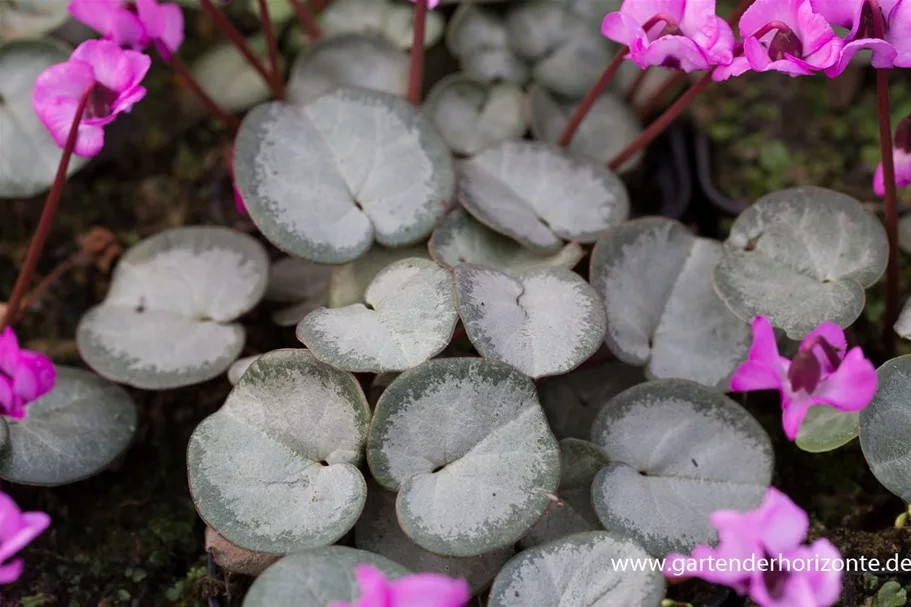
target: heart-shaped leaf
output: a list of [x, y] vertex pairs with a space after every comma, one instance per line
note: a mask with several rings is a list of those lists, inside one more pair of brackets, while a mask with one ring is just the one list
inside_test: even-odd
[[604, 233], [593, 250], [591, 261], [590, 280], [602, 298], [607, 312], [606, 344], [618, 358], [630, 364], [645, 366], [646, 375], [653, 378], [681, 377], [712, 386], [724, 386], [739, 364], [746, 358], [751, 342], [750, 326], [727, 309], [712, 287], [712, 270], [724, 252], [717, 241], [693, 236], [685, 226], [673, 220], [655, 217], [634, 220], [614, 227]]
[[629, 201], [625, 186], [614, 173], [591, 161], [571, 156], [554, 146], [546, 143], [521, 141], [502, 143], [459, 163], [458, 198], [467, 211], [487, 226], [514, 239], [538, 253], [554, 253], [564, 246], [564, 240], [574, 240], [585, 243], [594, 242], [602, 232], [612, 225], [624, 221], [629, 213]]
[[546, 510], [559, 479], [559, 449], [538, 403], [533, 382], [507, 365], [482, 359], [455, 358], [430, 361], [404, 373], [393, 381], [378, 401], [368, 440], [367, 459], [375, 480], [388, 489], [398, 491], [397, 511], [403, 531], [422, 548], [444, 556], [475, 556], [512, 545], [527, 532]]
[[[569, 150], [605, 165], [642, 131], [641, 123], [632, 108], [614, 94], [604, 93], [596, 100], [576, 132], [569, 146]], [[557, 99], [541, 86], [532, 86], [529, 91], [532, 132], [537, 139], [557, 143], [578, 103]], [[621, 172], [636, 168], [644, 154], [640, 151], [620, 168]]]
[[355, 578], [355, 569], [358, 564], [368, 564], [378, 568], [388, 579], [395, 579], [410, 573], [407, 569], [388, 559], [373, 553], [342, 546], [329, 546], [288, 555], [272, 565], [258, 577], [244, 598], [243, 607], [325, 607], [333, 601], [356, 602], [362, 593]]
[[0, 452], [0, 478], [19, 484], [54, 486], [80, 481], [102, 472], [128, 448], [136, 431], [138, 420], [137, 410], [130, 395], [122, 388], [88, 371], [57, 365], [57, 378], [53, 390], [28, 406], [26, 418], [20, 421], [10, 421], [8, 425], [8, 447]]
[[505, 24], [499, 15], [488, 9], [479, 7], [473, 2], [462, 2], [448, 24], [446, 35], [446, 45], [451, 54], [456, 57], [463, 58], [468, 55], [488, 49], [508, 49], [509, 45], [508, 35]]
[[532, 79], [554, 93], [571, 98], [581, 98], [599, 78], [612, 56], [612, 45], [601, 33], [598, 22], [581, 17], [568, 8], [556, 2], [528, 2], [517, 4], [506, 16], [507, 33], [510, 46], [517, 55], [532, 65]]
[[611, 361], [587, 368], [579, 369], [565, 375], [548, 378], [538, 386], [539, 398], [553, 432], [558, 439], [571, 438], [589, 440], [593, 423], [602, 406], [619, 393], [646, 380], [641, 370], [619, 361]]
[[81, 320], [77, 330], [77, 345], [84, 361], [99, 374], [111, 380], [146, 389], [164, 389], [195, 384], [212, 378], [225, 371], [241, 352], [245, 336], [243, 327], [233, 321], [258, 303], [267, 288], [268, 257], [263, 247], [253, 237], [221, 227], [182, 227], [159, 233], [139, 243], [124, 254], [115, 270], [107, 296], [101, 304], [89, 310]]
[[332, 544], [350, 530], [361, 513], [366, 499], [366, 483], [358, 467], [371, 415], [365, 398], [355, 377], [320, 362], [302, 349], [282, 349], [263, 354], [242, 376], [221, 409], [198, 424], [190, 439], [187, 452], [189, 487], [198, 511], [205, 522], [231, 543], [253, 551], [277, 554]]
[[846, 444], [858, 436], [859, 431], [860, 413], [855, 411], [840, 411], [828, 405], [820, 405], [810, 407], [805, 418], [801, 424], [798, 435], [795, 442], [798, 447], [805, 451], [816, 453], [834, 450]]
[[[26, 38], [36, 37], [51, 31], [64, 23], [69, 15], [67, 9], [70, 0], [13, 0], [0, 3], [0, 42]], [[3, 71], [5, 81], [9, 72]], [[7, 131], [0, 131], [6, 136]]]
[[825, 320], [847, 327], [861, 314], [865, 301], [865, 288], [876, 282], [885, 270], [888, 253], [886, 234], [881, 221], [850, 196], [820, 187], [808, 186], [778, 191], [761, 198], [738, 216], [725, 243], [725, 254], [714, 270], [714, 281], [717, 292], [732, 311], [744, 320], [750, 321], [757, 315], [765, 315], [773, 326], [784, 330], [791, 339], [800, 340]]
[[599, 607], [655, 607], [664, 596], [665, 584], [662, 572], [649, 569], [622, 571], [615, 564], [622, 561], [630, 562], [645, 561], [650, 557], [637, 542], [621, 535], [599, 530], [574, 535], [524, 551], [512, 559], [496, 577], [489, 598], [488, 607], [551, 607], [557, 605]]
[[[33, 88], [38, 75], [52, 65], [67, 61], [71, 50], [60, 43], [46, 39], [42, 40], [26, 40], [0, 45], [0, 107], [0, 198], [25, 198], [33, 196], [47, 189], [53, 181], [62, 152], [55, 143], [33, 108], [32, 99]], [[74, 155], [68, 167], [68, 175], [75, 174], [88, 160]], [[12, 10], [0, 3], [0, 31], [10, 26], [5, 25], [5, 11]], [[64, 12], [67, 3], [62, 2]]]
[[592, 487], [592, 497], [597, 514], [606, 529], [619, 531], [637, 540], [653, 555], [662, 556], [670, 552], [689, 553], [696, 544], [715, 543], [718, 534], [709, 519], [711, 513], [720, 509], [747, 510], [758, 506], [766, 494], [773, 468], [773, 453], [769, 437], [757, 421], [737, 403], [719, 392], [688, 380], [669, 379], [649, 382], [635, 386], [618, 395], [603, 407], [592, 429], [592, 441], [602, 448], [612, 463], [599, 472]]
[[407, 90], [410, 64], [407, 55], [388, 40], [375, 36], [355, 34], [342, 34], [321, 40], [303, 49], [292, 66], [286, 90], [288, 100], [297, 104], [307, 104], [333, 88], [349, 86], [356, 86], [400, 96], [404, 96]]
[[[258, 73], [232, 43], [224, 42], [217, 45], [196, 60], [192, 67], [192, 73], [203, 90], [224, 109], [231, 113], [241, 112], [269, 99], [272, 93], [268, 85]], [[247, 44], [261, 60], [265, 61], [267, 54], [266, 44], [264, 36], [258, 35], [248, 39]]]
[[453, 152], [470, 156], [503, 141], [522, 138], [528, 127], [529, 115], [528, 104], [524, 91], [517, 85], [507, 82], [488, 84], [478, 78], [463, 74], [454, 74], [440, 80], [433, 88], [424, 104], [424, 110]]
[[236, 139], [234, 165], [236, 183], [254, 223], [272, 243], [289, 253], [318, 263], [343, 263], [359, 257], [369, 249], [375, 237], [384, 246], [404, 246], [428, 237], [453, 192], [454, 176], [451, 155], [440, 137], [419, 111], [404, 100], [389, 94], [357, 89], [337, 89], [302, 107], [276, 102], [259, 106], [246, 115]]
[[273, 321], [282, 326], [294, 326], [312, 311], [328, 304], [329, 288], [333, 267], [314, 263], [294, 257], [285, 257], [273, 263], [270, 268], [269, 281], [265, 296], [266, 300], [293, 304], [272, 314]]
[[872, 401], [860, 414], [860, 442], [865, 457], [874, 475], [887, 489], [907, 502], [911, 502], [911, 443], [908, 439], [911, 433], [911, 355], [905, 355], [888, 361], [878, 368], [878, 389]]
[[330, 308], [340, 307], [363, 302], [366, 290], [370, 284], [381, 271], [393, 263], [408, 258], [430, 258], [426, 246], [422, 245], [403, 248], [389, 248], [375, 245], [365, 254], [354, 261], [346, 264], [333, 267], [330, 281], [329, 304]]
[[462, 263], [470, 263], [488, 267], [504, 272], [515, 277], [529, 270], [553, 267], [571, 269], [580, 261], [584, 254], [582, 247], [576, 242], [569, 243], [556, 253], [549, 255], [538, 255], [511, 239], [491, 230], [460, 208], [456, 208], [448, 214], [435, 229], [428, 245], [432, 257], [444, 267], [452, 268]]
[[361, 517], [355, 527], [356, 544], [359, 548], [382, 555], [417, 573], [422, 572], [439, 573], [454, 578], [466, 578], [474, 594], [489, 586], [499, 569], [515, 554], [511, 545], [479, 556], [461, 558], [441, 556], [425, 550], [416, 544], [400, 529], [396, 514], [396, 494], [385, 490], [374, 483], [369, 483], [367, 504]]
[[557, 493], [560, 501], [551, 505], [549, 509], [520, 542], [520, 546], [524, 549], [555, 540], [574, 534], [603, 529], [594, 509], [591, 498], [591, 489], [594, 478], [603, 467], [609, 465], [610, 461], [600, 448], [584, 440], [569, 438], [560, 441], [562, 475]]
[[508, 363], [532, 378], [567, 373], [591, 356], [599, 347], [604, 337], [606, 319], [604, 307], [594, 289], [578, 275], [566, 269], [550, 268], [527, 271], [515, 278], [501, 272], [472, 264], [461, 264], [454, 269], [458, 310], [469, 337], [481, 355]]
[[446, 34], [446, 44], [451, 54], [460, 60], [462, 72], [478, 79], [489, 82], [501, 80], [521, 85], [526, 83], [530, 76], [530, 67], [511, 50], [505, 23], [500, 16], [486, 9], [477, 7], [473, 2], [463, 2], [456, 11], [449, 23]]
[[404, 371], [430, 359], [446, 347], [455, 328], [458, 318], [454, 304], [454, 291], [450, 273], [432, 261], [414, 258], [399, 261], [389, 266], [378, 274], [365, 293], [366, 306], [359, 303], [341, 308], [319, 309], [309, 314], [297, 327], [297, 337], [318, 358], [340, 369], [358, 372]]
[[[346, 33], [369, 34], [379, 35], [391, 42], [401, 49], [410, 49], [414, 38], [413, 20], [414, 10], [413, 4], [388, 0], [334, 0], [320, 13], [320, 26], [324, 37], [329, 38]], [[424, 43], [425, 48], [435, 45], [443, 36], [445, 25], [444, 19], [438, 12], [429, 11], [426, 16]]]

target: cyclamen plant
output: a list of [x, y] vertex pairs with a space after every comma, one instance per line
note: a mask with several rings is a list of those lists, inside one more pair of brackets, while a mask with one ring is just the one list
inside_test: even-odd
[[[337, 0], [333, 3], [288, 0], [305, 44], [285, 79], [274, 1], [257, 0], [263, 52], [242, 35], [221, 6], [202, 0], [199, 6], [227, 39], [262, 93], [240, 104], [180, 61], [186, 26], [180, 5], [153, 1], [71, 0], [68, 12], [101, 36], [81, 43], [64, 62], [46, 61], [30, 92], [34, 113], [63, 154], [0, 327], [0, 479], [53, 487], [100, 473], [126, 450], [138, 427], [136, 406], [116, 382], [145, 390], [169, 390], [227, 376], [234, 386], [221, 408], [200, 422], [187, 445], [187, 484], [221, 566], [258, 576], [244, 599], [244, 607], [457, 607], [483, 595], [490, 607], [549, 607], [564, 603], [656, 607], [676, 591], [665, 579], [698, 577], [749, 596], [759, 606], [836, 604], [843, 580], [838, 570], [765, 572], [706, 569], [706, 560], [843, 558], [827, 539], [806, 546], [809, 515], [771, 485], [775, 453], [767, 430], [727, 392], [778, 391], [784, 437], [810, 452], [833, 450], [858, 437], [875, 477], [905, 501], [911, 501], [908, 461], [911, 428], [904, 408], [911, 357], [894, 358], [878, 368], [844, 331], [864, 312], [865, 291], [887, 273], [883, 349], [894, 354], [894, 331], [911, 337], [911, 319], [899, 319], [896, 185], [911, 183], [908, 117], [892, 134], [886, 69], [909, 67], [906, 1], [745, 0], [727, 20], [717, 15], [714, 0], [626, 0], [610, 15], [573, 2], [512, 3], [496, 13], [466, 1], [452, 14], [437, 0]], [[180, 227], [153, 235], [123, 253], [105, 299], [85, 313], [75, 333], [80, 355], [92, 372], [52, 364], [45, 356], [21, 348], [12, 327], [29, 310], [27, 292], [74, 157], [97, 157], [106, 145], [105, 128], [144, 100], [153, 49], [234, 138], [226, 159], [236, 207], [260, 230], [258, 237], [217, 226]], [[752, 72], [767, 78], [841, 74], [860, 50], [870, 50], [877, 75], [882, 162], [872, 188], [885, 199], [885, 227], [854, 198], [812, 185], [769, 193], [739, 214], [723, 243], [697, 235], [678, 220], [643, 215], [643, 202], [623, 179], [654, 140], [709, 86]], [[634, 93], [652, 66], [699, 78], [643, 130], [636, 121], [660, 103], [670, 88], [656, 91], [637, 110], [607, 91], [627, 60], [642, 71], [627, 93]], [[245, 355], [244, 315], [265, 298], [291, 305], [274, 315], [305, 346]], [[48, 526], [47, 515], [22, 512], [0, 493], [0, 556], [4, 562]], [[461, 67], [424, 93], [424, 51], [444, 34]], [[665, 569], [619, 570], [615, 562], [665, 558]], [[18, 578], [22, 561], [0, 566], [0, 583]], [[77, 411], [86, 422], [72, 428], [60, 421]], [[264, 241], [288, 255], [271, 262]]]

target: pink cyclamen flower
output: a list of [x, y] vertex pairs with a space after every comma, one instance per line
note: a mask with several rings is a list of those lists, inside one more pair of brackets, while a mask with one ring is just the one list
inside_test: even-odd
[[465, 579], [453, 579], [444, 575], [427, 573], [408, 575], [393, 581], [388, 580], [379, 570], [369, 565], [363, 564], [357, 566], [355, 573], [361, 592], [359, 600], [354, 603], [346, 603], [337, 601], [330, 603], [329, 607], [464, 607], [472, 597]]
[[76, 19], [102, 34], [104, 38], [110, 40], [119, 46], [139, 51], [153, 43], [169, 53], [175, 52], [183, 42], [184, 34], [184, 21], [182, 11], [179, 5], [172, 3], [158, 4], [156, 0], [71, 0], [68, 9], [71, 15]]
[[104, 141], [104, 126], [113, 121], [119, 113], [131, 111], [133, 105], [145, 96], [146, 90], [140, 84], [150, 66], [150, 57], [136, 51], [124, 50], [111, 41], [88, 40], [77, 47], [67, 62], [49, 67], [38, 76], [33, 93], [33, 107], [58, 145], [64, 147], [81, 99], [88, 92], [90, 97], [78, 128], [78, 136], [74, 152], [80, 156], [95, 156], [101, 151]]
[[17, 337], [11, 328], [7, 327], [0, 334], [0, 414], [15, 419], [23, 419], [25, 415], [25, 406], [47, 393], [53, 388], [56, 377], [56, 371], [51, 361], [42, 354], [20, 348]]
[[824, 322], [803, 339], [793, 360], [780, 356], [772, 326], [764, 316], [757, 316], [753, 323], [753, 341], [747, 361], [741, 364], [731, 379], [730, 388], [734, 391], [747, 391], [777, 389], [781, 395], [783, 414], [783, 428], [790, 441], [796, 438], [801, 424], [810, 406], [824, 404], [843, 411], [858, 411], [867, 406], [874, 396], [877, 385], [877, 375], [873, 364], [864, 357], [861, 347], [854, 347], [845, 354], [847, 344], [843, 330], [834, 323]]
[[44, 531], [50, 525], [51, 519], [45, 512], [22, 512], [10, 496], [0, 491], [0, 584], [10, 584], [16, 581], [22, 573], [24, 565], [22, 559], [6, 562], [14, 555]]
[[911, 4], [906, 0], [811, 0], [814, 9], [834, 26], [849, 28], [850, 32], [844, 40], [844, 45], [837, 63], [826, 69], [826, 76], [834, 77], [842, 73], [857, 52], [867, 49], [872, 52], [871, 65], [876, 68], [911, 67]]
[[828, 68], [837, 62], [843, 46], [842, 40], [837, 36], [827, 20], [813, 10], [810, 0], [756, 0], [740, 18], [739, 29], [743, 40], [742, 47], [735, 52], [735, 57], [729, 65], [716, 68], [712, 78], [717, 81], [740, 75], [751, 69], [760, 72], [775, 70], [792, 76], [812, 75], [814, 71]]
[[841, 591], [841, 573], [834, 564], [842, 559], [837, 549], [826, 539], [816, 540], [811, 546], [803, 545], [809, 526], [808, 515], [777, 489], [770, 487], [762, 504], [756, 509], [743, 513], [730, 510], [718, 510], [709, 517], [719, 536], [718, 547], [696, 546], [691, 556], [668, 554], [665, 561], [665, 576], [673, 578], [695, 577], [732, 587], [741, 595], [748, 594], [760, 607], [828, 607], [838, 601]]
[[0, 584], [9, 584], [15, 582], [21, 574], [24, 566], [23, 562], [20, 558], [7, 563], [7, 561], [40, 534], [50, 525], [51, 519], [45, 512], [22, 512], [10, 496], [0, 491]]
[[715, 15], [715, 0], [624, 0], [620, 11], [606, 15], [602, 24], [602, 32], [604, 36], [629, 48], [629, 58], [644, 69], [654, 65], [688, 72], [707, 69], [716, 65], [726, 65], [732, 60], [734, 39], [730, 26]]
[[[900, 188], [908, 187], [911, 183], [911, 114], [902, 119], [898, 124], [895, 131], [893, 143], [893, 160], [896, 186]], [[875, 194], [881, 197], [885, 195], [885, 187], [883, 163], [880, 162], [874, 176], [873, 187]]]

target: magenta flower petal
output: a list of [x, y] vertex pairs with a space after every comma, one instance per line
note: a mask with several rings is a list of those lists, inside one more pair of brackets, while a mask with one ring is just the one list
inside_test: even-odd
[[[14, 419], [22, 419], [25, 415], [25, 406], [50, 391], [53, 387], [56, 376], [56, 371], [51, 361], [43, 355], [35, 352], [20, 349], [16, 335], [8, 326], [0, 335], [0, 413]], [[0, 522], [0, 535], [2, 535], [2, 522]]]
[[235, 204], [238, 211], [239, 212], [244, 215], [248, 214], [244, 201], [239, 191], [236, 186], [233, 189], [233, 191]]
[[6, 584], [14, 582], [22, 572], [23, 564], [21, 560], [6, 562], [41, 533], [50, 525], [50, 518], [47, 514], [40, 512], [30, 512], [22, 513], [10, 496], [0, 492], [0, 584]]
[[803, 394], [796, 398], [783, 398], [782, 403], [782, 421], [783, 429], [787, 438], [792, 441], [796, 440], [799, 433], [799, 429], [807, 413], [810, 406], [814, 404], [813, 400], [807, 395]]
[[733, 77], [739, 76], [751, 69], [749, 62], [745, 56], [734, 57], [729, 65], [720, 65], [713, 70], [712, 75], [712, 79], [717, 82], [723, 81]]
[[71, 15], [76, 19], [100, 33], [106, 39], [110, 40], [118, 46], [127, 47], [137, 50], [142, 50], [147, 44], [145, 29], [138, 16], [126, 8], [121, 0], [71, 0], [68, 9]]
[[67, 62], [49, 67], [38, 76], [33, 93], [33, 107], [59, 147], [64, 146], [83, 95], [88, 92], [90, 96], [79, 126], [74, 152], [81, 156], [94, 156], [101, 150], [104, 142], [103, 126], [113, 121], [119, 113], [129, 111], [147, 92], [139, 84], [149, 68], [151, 61], [148, 56], [135, 51], [124, 50], [109, 40], [89, 40], [77, 47]]
[[24, 560], [18, 559], [1, 566], [0, 567], [0, 585], [12, 584], [14, 582], [20, 577], [22, 572], [24, 569]]
[[427, 573], [417, 575], [407, 576], [393, 582], [393, 600], [390, 606], [399, 607], [464, 607], [471, 598], [471, 593], [467, 583], [464, 579], [452, 579], [443, 575]]
[[[897, 138], [896, 141], [896, 147], [893, 148], [893, 159], [895, 175], [895, 183], [898, 188], [908, 187], [911, 183], [911, 152], [904, 150], [897, 146]], [[881, 161], [876, 170], [874, 177], [873, 188], [876, 195], [881, 197], [885, 196], [885, 188], [883, 166]]]
[[[744, 13], [738, 26], [744, 41], [743, 50], [750, 67], [757, 71], [778, 71], [794, 76], [810, 74], [814, 71], [828, 68], [838, 60], [843, 44], [824, 17], [813, 10], [810, 0], [756, 0]], [[712, 77], [717, 80], [736, 75], [732, 71], [724, 71]]]
[[860, 347], [855, 347], [848, 352], [839, 368], [821, 381], [818, 388], [814, 393], [814, 401], [821, 403], [826, 403], [837, 409], [844, 411], [859, 411], [867, 406], [875, 394], [878, 382], [876, 371], [873, 365], [864, 355]]
[[[730, 510], [718, 510], [711, 515], [711, 521], [718, 531], [719, 539], [717, 547], [697, 546], [690, 557], [671, 553], [665, 558], [664, 573], [666, 577], [695, 577], [734, 588], [740, 594], [748, 594], [761, 607], [829, 607], [838, 600], [841, 588], [841, 574], [830, 564], [841, 558], [837, 550], [826, 540], [818, 540], [810, 546], [803, 545], [809, 526], [808, 515], [777, 489], [770, 487], [761, 505], [753, 510], [742, 513]], [[822, 559], [827, 559], [830, 565], [825, 572]], [[799, 562], [792, 567], [788, 567], [788, 559]], [[725, 561], [726, 567], [711, 564]], [[769, 570], [772, 564], [783, 569]], [[753, 567], [746, 566], [751, 559], [755, 562]], [[765, 561], [766, 567], [759, 566], [759, 561]]]
[[638, 65], [644, 69], [650, 66], [661, 66], [673, 69], [680, 69], [687, 72], [709, 69], [712, 65], [705, 51], [692, 40], [681, 36], [663, 36], [646, 45], [640, 41], [636, 41], [630, 51], [630, 57]]
[[777, 342], [773, 329], [767, 318], [757, 315], [752, 324], [753, 338], [748, 360], [740, 365], [732, 377], [730, 385], [732, 391], [748, 391], [774, 389], [781, 389], [786, 379], [787, 367], [783, 363], [778, 351]]
[[443, 575], [429, 573], [408, 575], [392, 581], [387, 580], [381, 571], [370, 565], [362, 564], [355, 569], [355, 576], [361, 591], [360, 599], [355, 603], [333, 602], [327, 607], [464, 607], [472, 596], [466, 581], [461, 579], [455, 580]]
[[[427, 5], [429, 9], [433, 9], [437, 7], [439, 4], [440, 0], [428, 0]], [[415, 2], [415, 0], [410, 1]]]
[[629, 47], [629, 58], [642, 68], [654, 65], [683, 70], [687, 72], [708, 69], [721, 62], [728, 63], [732, 58], [733, 34], [715, 14], [715, 0], [624, 0], [621, 11], [607, 14], [602, 22], [602, 34], [609, 39]]
[[184, 19], [182, 11], [179, 5], [172, 3], [158, 4], [156, 0], [135, 0], [139, 16], [145, 26], [146, 32], [150, 40], [158, 40], [169, 53], [175, 53], [181, 45], [184, 39]]
[[809, 516], [787, 496], [775, 488], [770, 487], [764, 500], [758, 509], [750, 514], [757, 514], [757, 525], [760, 530], [759, 537], [767, 551], [773, 554], [792, 549], [800, 545], [806, 537], [809, 530]]
[[121, 93], [128, 92], [142, 80], [151, 65], [151, 59], [147, 56], [136, 51], [122, 50], [111, 42], [103, 40], [89, 40], [77, 47], [71, 56], [71, 60], [78, 60], [90, 64], [93, 70], [95, 82], [115, 93]]
[[622, 12], [614, 12], [606, 15], [601, 26], [602, 35], [622, 45], [630, 46], [640, 37], [644, 37], [645, 33], [638, 22], [628, 15]]
[[25, 350], [20, 357], [20, 364], [14, 376], [14, 391], [28, 401], [34, 400], [46, 394], [53, 388], [56, 378], [56, 370], [53, 364], [48, 358], [41, 354]]

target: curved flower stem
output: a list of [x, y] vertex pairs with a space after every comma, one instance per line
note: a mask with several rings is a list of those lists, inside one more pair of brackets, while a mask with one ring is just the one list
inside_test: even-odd
[[629, 49], [626, 45], [618, 50], [618, 51], [603, 72], [600, 78], [589, 90], [583, 98], [571, 116], [558, 142], [561, 147], [568, 146], [582, 122], [594, 104], [607, 87], [619, 69]]
[[272, 90], [277, 99], [283, 99], [281, 87], [263, 65], [250, 48], [239, 31], [233, 26], [223, 12], [213, 5], [212, 0], [200, 0], [202, 7], [213, 19], [218, 27], [229, 39], [250, 64], [262, 77]]
[[408, 92], [408, 100], [415, 105], [419, 105], [421, 97], [423, 73], [425, 28], [428, 5], [428, 0], [414, 0], [414, 32], [411, 53]]
[[168, 54], [163, 53], [159, 49], [159, 54], [186, 83], [193, 92], [200, 100], [210, 113], [216, 116], [232, 133], [238, 130], [240, 123], [237, 118], [231, 115], [219, 105], [206, 93], [187, 67], [176, 53]]
[[38, 225], [29, 245], [25, 259], [18, 275], [4, 315], [0, 319], [0, 330], [11, 324], [17, 316], [24, 297], [42, 251], [66, 182], [68, 166], [76, 144], [80, 124], [93, 89], [89, 88], [82, 96], [77, 107], [52, 186], [45, 201]]
[[898, 241], [898, 215], [894, 165], [888, 75], [888, 69], [877, 69], [876, 73], [880, 140], [885, 191], [885, 224], [889, 246], [889, 253], [886, 277], [885, 313], [882, 339], [886, 354], [890, 357], [894, 355], [895, 337], [893, 326], [898, 317], [899, 308], [900, 275]]
[[277, 89], [276, 97], [284, 100], [283, 80], [282, 76], [277, 43], [274, 33], [273, 28], [268, 9], [267, 0], [258, 0], [261, 23], [266, 43], [271, 69], [272, 78]]
[[612, 169], [616, 169], [621, 166], [636, 153], [654, 140], [677, 118], [708, 85], [712, 83], [711, 72], [708, 72], [692, 86], [661, 115], [612, 159], [608, 166]]
[[310, 9], [299, 0], [289, 0], [296, 14], [302, 29], [313, 41], [318, 40], [322, 37], [321, 31]]

